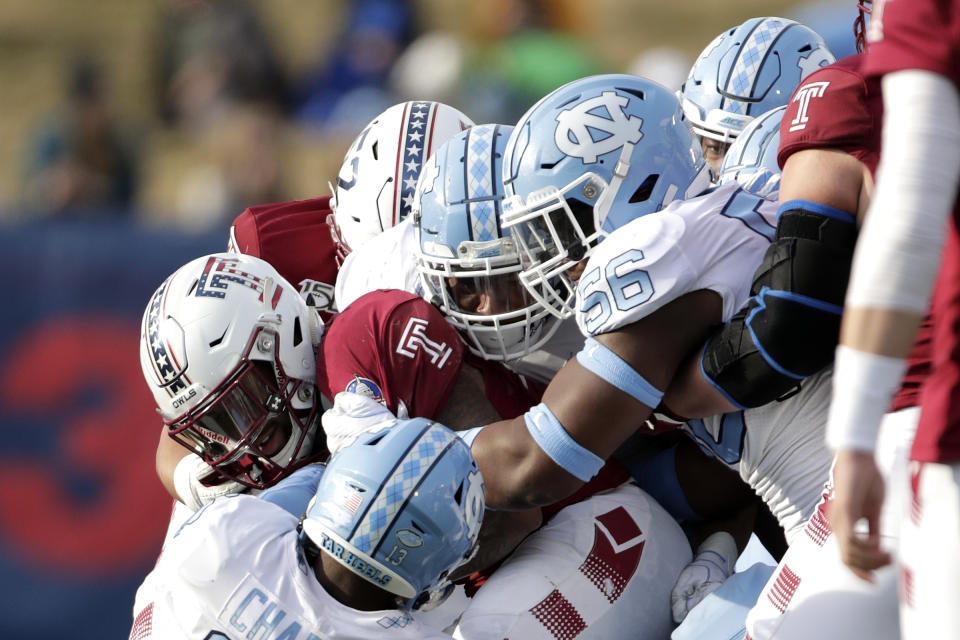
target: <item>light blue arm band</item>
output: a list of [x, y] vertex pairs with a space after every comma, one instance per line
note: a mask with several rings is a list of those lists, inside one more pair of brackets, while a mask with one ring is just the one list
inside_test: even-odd
[[485, 426], [480, 426], [456, 432], [457, 436], [466, 443], [468, 447], [472, 447], [474, 441]]
[[647, 381], [625, 361], [606, 346], [591, 337], [586, 339], [584, 348], [578, 353], [576, 357], [579, 364], [604, 380], [645, 405], [653, 408], [660, 404], [663, 394]]
[[545, 403], [540, 403], [529, 410], [523, 417], [530, 435], [541, 449], [558, 465], [583, 482], [590, 480], [604, 465], [604, 460], [579, 444], [568, 434], [559, 421]]

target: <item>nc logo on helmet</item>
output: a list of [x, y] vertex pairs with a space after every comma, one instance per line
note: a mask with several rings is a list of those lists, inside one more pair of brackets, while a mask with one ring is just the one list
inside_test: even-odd
[[587, 164], [596, 162], [599, 157], [622, 147], [627, 143], [636, 144], [644, 136], [641, 131], [643, 119], [636, 116], [627, 116], [623, 111], [630, 99], [613, 91], [605, 91], [599, 96], [585, 100], [559, 113], [556, 118], [558, 126], [555, 132], [555, 141], [559, 149], [567, 155], [580, 158]]

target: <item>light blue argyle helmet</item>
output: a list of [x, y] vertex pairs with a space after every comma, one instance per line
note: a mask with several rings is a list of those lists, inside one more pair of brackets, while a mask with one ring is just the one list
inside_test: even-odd
[[567, 270], [590, 255], [602, 238], [637, 217], [656, 212], [674, 200], [695, 196], [709, 185], [711, 174], [703, 159], [699, 143], [687, 125], [675, 94], [653, 81], [630, 75], [597, 75], [571, 82], [544, 97], [521, 118], [506, 145], [503, 163], [505, 196], [502, 224], [516, 239], [522, 262], [521, 282], [531, 295], [555, 315], [563, 319], [573, 314], [576, 284]]
[[410, 608], [446, 586], [449, 573], [474, 555], [485, 506], [482, 477], [467, 445], [448, 428], [424, 418], [399, 421], [395, 426], [373, 433], [366, 433], [331, 457], [303, 521], [303, 533], [324, 552], [371, 583], [399, 597], [399, 605]]
[[719, 183], [724, 185], [735, 181], [746, 191], [773, 201], [778, 201], [781, 173], [777, 158], [780, 136], [780, 124], [787, 107], [783, 106], [772, 110], [754, 119], [737, 138], [726, 153], [720, 170]]
[[501, 171], [503, 149], [514, 127], [494, 124], [475, 126], [453, 137], [434, 152], [421, 175], [414, 201], [412, 217], [418, 236], [417, 265], [424, 288], [424, 297], [441, 309], [447, 319], [461, 334], [470, 350], [485, 359], [507, 361], [519, 358], [541, 347], [556, 331], [560, 321], [528, 295], [519, 282], [520, 260], [515, 241], [501, 226], [503, 187]]
[[775, 17], [760, 17], [751, 19], [718, 35], [703, 51], [695, 62], [680, 92], [684, 112], [698, 135], [728, 143], [738, 136], [753, 118], [787, 103], [794, 90], [805, 77], [822, 67], [834, 62], [835, 58], [821, 37], [809, 27], [788, 19]]

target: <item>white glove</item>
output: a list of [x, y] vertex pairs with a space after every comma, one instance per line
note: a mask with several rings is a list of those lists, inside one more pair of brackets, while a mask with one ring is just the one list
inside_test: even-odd
[[222, 495], [245, 492], [247, 488], [239, 483], [232, 481], [226, 481], [221, 484], [210, 486], [202, 484], [201, 479], [211, 475], [215, 470], [196, 453], [190, 453], [177, 464], [174, 473], [174, 486], [180, 499], [191, 511], [196, 511], [205, 504]]
[[671, 594], [671, 604], [673, 620], [677, 624], [681, 623], [692, 608], [721, 585], [733, 572], [738, 553], [734, 538], [728, 532], [720, 531], [711, 535], [700, 545], [692, 562], [687, 565], [679, 575]]
[[[325, 412], [322, 417], [322, 424], [327, 440], [327, 447], [332, 455], [351, 443], [363, 432], [377, 432], [393, 426], [398, 420], [386, 406], [366, 396], [350, 392], [340, 392], [335, 396], [333, 407]], [[400, 414], [405, 417], [406, 410], [401, 404]]]

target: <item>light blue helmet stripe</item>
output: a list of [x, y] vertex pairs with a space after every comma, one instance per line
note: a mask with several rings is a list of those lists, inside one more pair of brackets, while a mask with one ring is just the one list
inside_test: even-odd
[[[725, 93], [751, 99], [761, 65], [769, 51], [782, 32], [795, 22], [776, 18], [765, 18], [756, 25], [740, 48], [725, 88]], [[727, 97], [722, 108], [731, 113], [746, 115], [750, 104]]]
[[411, 446], [406, 455], [402, 457], [403, 463], [396, 467], [377, 495], [352, 537], [352, 542], [362, 553], [375, 554], [383, 536], [397, 515], [435, 462], [455, 439], [450, 431], [432, 423], [429, 428]]
[[495, 208], [490, 200], [496, 194], [496, 186], [494, 182], [494, 157], [495, 147], [494, 143], [497, 127], [474, 127], [466, 141], [465, 171], [467, 208], [469, 214], [472, 239], [478, 241], [488, 241], [499, 237]]

